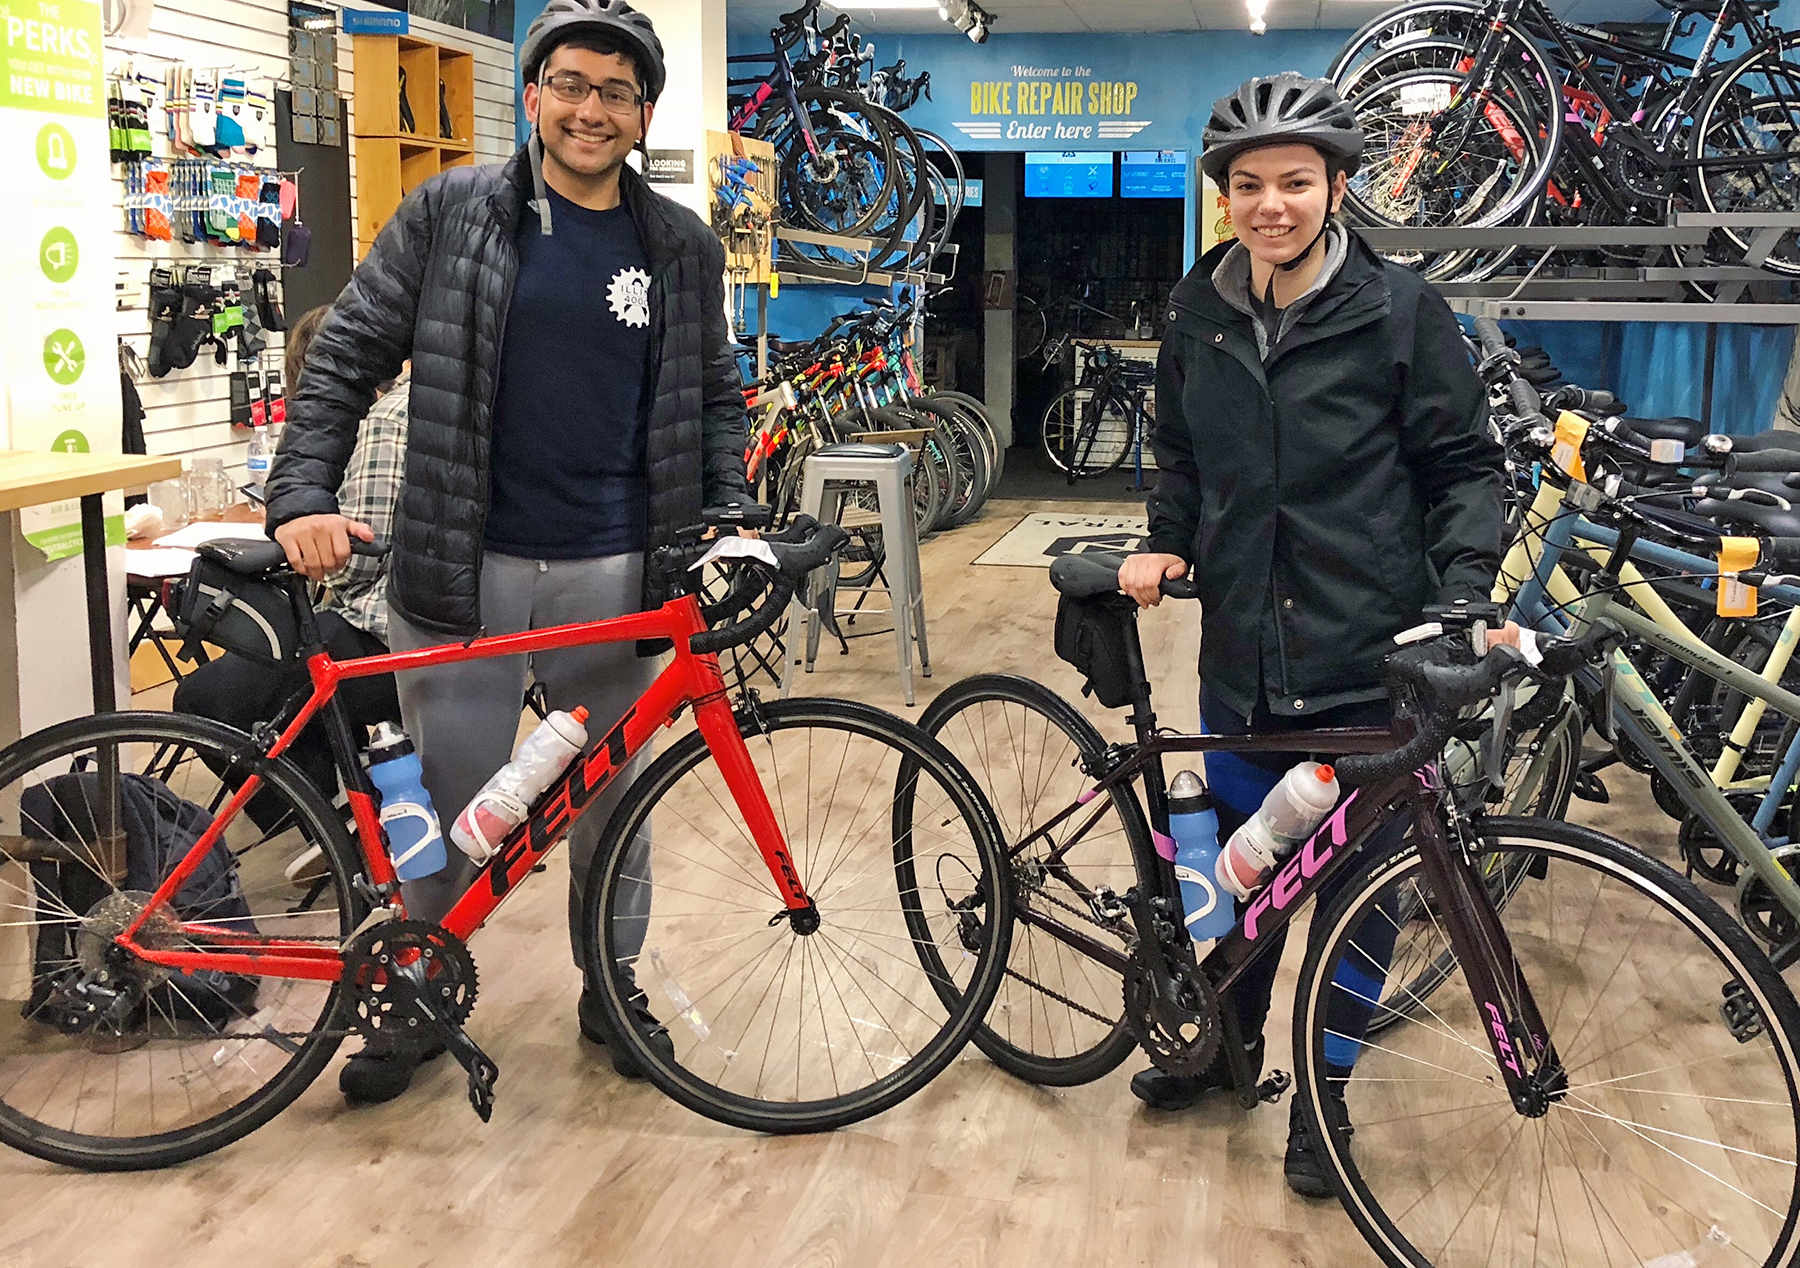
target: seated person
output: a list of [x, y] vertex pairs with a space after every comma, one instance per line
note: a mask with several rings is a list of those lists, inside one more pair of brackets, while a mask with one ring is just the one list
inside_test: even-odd
[[[384, 539], [391, 530], [407, 444], [410, 370], [404, 370], [376, 401], [366, 417], [337, 495], [345, 515], [372, 527]], [[307, 686], [308, 674], [302, 663], [275, 668], [227, 651], [185, 677], [175, 689], [174, 711], [210, 718], [242, 730], [273, 718], [287, 699]], [[326, 576], [328, 594], [317, 613], [319, 628], [332, 657], [345, 660], [387, 652], [386, 559], [352, 555], [344, 566]], [[400, 722], [400, 712], [393, 675], [345, 680], [337, 692], [355, 732], [383, 721]], [[339, 788], [329, 741], [321, 724], [314, 722], [303, 731], [286, 754], [327, 798], [338, 796]], [[304, 314], [289, 331], [284, 370], [290, 394], [303, 371], [306, 349], [330, 308], [323, 305]], [[261, 829], [271, 830], [271, 807], [253, 798], [247, 810]]]

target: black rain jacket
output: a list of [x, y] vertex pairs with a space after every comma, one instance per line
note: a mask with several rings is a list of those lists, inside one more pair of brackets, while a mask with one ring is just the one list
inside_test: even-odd
[[[530, 193], [530, 166], [523, 149], [505, 164], [449, 169], [406, 196], [339, 297], [311, 346], [269, 480], [268, 530], [303, 515], [337, 512], [335, 493], [377, 386], [397, 375], [408, 356], [413, 360], [408, 450], [394, 533], [389, 600], [411, 624], [448, 635], [470, 636], [480, 628], [478, 583], [489, 494], [490, 435], [504, 329], [519, 266], [514, 234]], [[621, 175], [621, 191], [650, 262], [650, 346], [641, 408], [647, 417], [648, 549], [675, 544], [677, 530], [699, 523], [702, 508], [747, 499], [744, 404], [724, 304], [724, 253], [718, 238], [690, 210], [656, 193], [629, 167]], [[647, 568], [642, 602], [647, 610], [666, 600]]]
[[1382, 695], [1380, 666], [1394, 634], [1418, 622], [1426, 604], [1487, 600], [1503, 549], [1502, 454], [1488, 433], [1486, 398], [1449, 307], [1416, 273], [1382, 260], [1352, 231], [1344, 263], [1263, 364], [1251, 318], [1220, 296], [1212, 277], [1232, 242], [1210, 251], [1173, 291], [1159, 360], [1153, 447], [1160, 474], [1149, 500], [1151, 549], [1188, 560], [1202, 601], [1201, 677], [1209, 692], [1247, 717], [1261, 698], [1277, 716], [1298, 716]]

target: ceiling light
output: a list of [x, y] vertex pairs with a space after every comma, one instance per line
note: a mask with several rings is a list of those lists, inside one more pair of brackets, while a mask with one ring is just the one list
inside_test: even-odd
[[1246, 6], [1250, 22], [1249, 30], [1254, 34], [1261, 35], [1266, 33], [1267, 28], [1265, 20], [1267, 5], [1267, 0], [1246, 0]]

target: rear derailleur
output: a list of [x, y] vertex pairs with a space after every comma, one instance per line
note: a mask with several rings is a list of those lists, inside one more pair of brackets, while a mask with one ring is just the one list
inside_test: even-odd
[[425, 921], [393, 920], [354, 936], [344, 949], [344, 982], [352, 994], [352, 1029], [365, 1038], [365, 1051], [373, 1053], [422, 1053], [440, 1042], [467, 1071], [470, 1103], [483, 1122], [490, 1120], [499, 1069], [462, 1029], [475, 1003], [478, 986], [477, 970], [464, 941], [438, 925]]

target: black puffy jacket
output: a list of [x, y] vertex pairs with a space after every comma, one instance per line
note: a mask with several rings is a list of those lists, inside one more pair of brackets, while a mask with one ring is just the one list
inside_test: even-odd
[[1383, 261], [1352, 232], [1344, 262], [1264, 365], [1250, 317], [1220, 296], [1212, 275], [1232, 244], [1210, 251], [1172, 292], [1158, 368], [1154, 450], [1160, 474], [1150, 500], [1150, 548], [1190, 561], [1202, 601], [1201, 680], [1228, 706], [1247, 717], [1261, 697], [1278, 716], [1296, 716], [1381, 695], [1381, 663], [1395, 633], [1419, 621], [1426, 604], [1488, 599], [1503, 547], [1502, 456], [1487, 432], [1487, 402], [1448, 306], [1416, 273]]
[[[377, 385], [396, 376], [408, 356], [413, 361], [408, 452], [395, 529], [389, 600], [411, 624], [446, 634], [469, 635], [480, 628], [478, 584], [489, 489], [490, 432], [505, 322], [519, 266], [514, 234], [530, 190], [529, 166], [522, 150], [504, 165], [450, 169], [411, 192], [382, 230], [311, 345], [269, 481], [268, 531], [302, 515], [336, 512], [335, 492]], [[699, 522], [701, 507], [746, 499], [744, 405], [724, 307], [724, 254], [718, 240], [693, 212], [649, 189], [635, 172], [624, 170], [620, 188], [650, 262], [650, 342], [645, 393], [649, 549], [674, 543], [677, 530]], [[643, 605], [652, 608], [664, 600], [647, 569]]]

